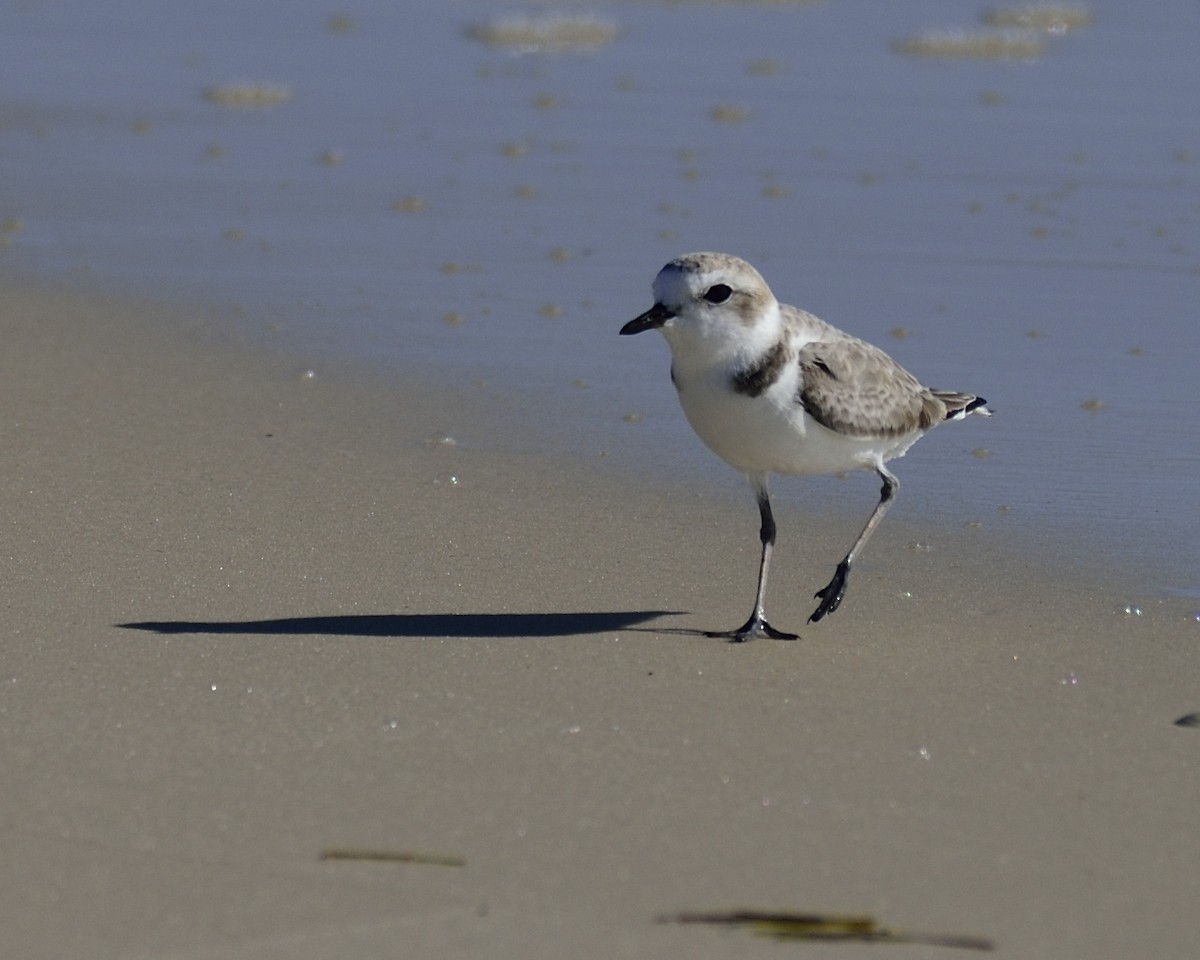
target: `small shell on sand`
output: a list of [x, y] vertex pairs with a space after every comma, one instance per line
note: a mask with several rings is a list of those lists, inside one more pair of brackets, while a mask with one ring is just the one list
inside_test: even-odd
[[292, 100], [293, 93], [290, 87], [284, 84], [253, 82], [235, 82], [227, 84], [214, 85], [204, 89], [204, 98], [210, 102], [221, 106], [240, 109], [262, 109], [275, 107]]
[[396, 199], [391, 205], [392, 210], [399, 212], [419, 212], [428, 208], [428, 201], [423, 197], [416, 195], [408, 195]]
[[1056, 34], [1061, 34], [1090, 24], [1092, 20], [1091, 11], [1083, 5], [1046, 3], [1042, 4], [1024, 4], [1016, 6], [989, 10], [984, 17], [984, 22], [994, 27], [1014, 27], [1038, 30]]
[[756, 76], [773, 76], [781, 72], [782, 68], [780, 61], [772, 58], [757, 58], [748, 62], [746, 66], [746, 71], [749, 75]]
[[720, 104], [713, 107], [710, 111], [710, 117], [714, 122], [726, 124], [738, 124], [743, 122], [749, 117], [749, 112], [743, 107], [732, 104]]
[[540, 16], [507, 16], [467, 27], [465, 32], [467, 37], [490, 46], [519, 53], [540, 52], [564, 52], [599, 49], [611, 43], [618, 33], [614, 24], [587, 16], [556, 14]]
[[1028, 60], [1037, 58], [1045, 53], [1048, 45], [1045, 36], [1037, 31], [1026, 29], [990, 29], [970, 31], [959, 29], [928, 30], [893, 43], [894, 51], [912, 56], [932, 58], [1001, 60], [1010, 59]]

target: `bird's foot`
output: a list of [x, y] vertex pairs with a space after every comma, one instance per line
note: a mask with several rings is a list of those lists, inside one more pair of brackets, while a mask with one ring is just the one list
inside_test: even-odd
[[845, 594], [850, 566], [848, 561], [844, 560], [838, 564], [832, 579], [828, 585], [814, 594], [814, 598], [820, 598], [821, 602], [809, 619], [810, 623], [817, 622], [827, 615], [836, 611], [842, 602]]
[[741, 643], [750, 641], [763, 636], [772, 639], [790, 641], [799, 640], [799, 635], [781, 631], [773, 627], [760, 614], [755, 614], [742, 626], [735, 630], [719, 632], [705, 632], [705, 636], [712, 638], [724, 638], [733, 643]]

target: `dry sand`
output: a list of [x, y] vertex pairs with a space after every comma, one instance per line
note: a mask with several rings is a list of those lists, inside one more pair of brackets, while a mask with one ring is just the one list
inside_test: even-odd
[[[425, 445], [431, 435], [475, 436], [479, 399], [447, 387], [405, 390], [333, 367], [304, 378], [305, 361], [220, 343], [221, 325], [198, 311], [10, 287], [2, 296], [3, 563], [0, 734], [4, 756], [0, 922], [7, 956], [25, 958], [567, 958], [952, 956], [947, 948], [863, 944], [774, 944], [743, 931], [654, 924], [659, 913], [740, 907], [869, 912], [890, 926], [993, 937], [1002, 956], [1056, 958], [1187, 957], [1199, 941], [1198, 731], [1171, 723], [1200, 705], [1194, 658], [1200, 631], [1181, 602], [1153, 602], [1137, 617], [1114, 612], [1128, 598], [1102, 579], [1065, 570], [1047, 548], [1030, 560], [990, 531], [919, 530], [897, 510], [870, 547], [843, 609], [795, 642], [730, 645], [691, 633], [744, 619], [756, 562], [752, 503], [538, 454], [505, 452], [505, 443]], [[770, 615], [780, 627], [799, 627], [857, 524], [784, 512]], [[320, 861], [325, 848], [397, 850], [463, 857], [465, 866]], [[908, 550], [919, 535], [938, 549]]]

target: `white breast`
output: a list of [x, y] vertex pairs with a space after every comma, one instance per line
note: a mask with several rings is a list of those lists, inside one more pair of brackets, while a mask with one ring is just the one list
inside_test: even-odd
[[711, 450], [736, 469], [749, 473], [766, 472], [794, 475], [826, 475], [857, 469], [873, 469], [876, 464], [902, 455], [918, 436], [883, 440], [846, 437], [829, 430], [807, 415], [798, 401], [799, 368], [794, 368], [757, 398], [739, 394], [730, 388], [727, 375], [717, 369], [695, 378], [681, 378], [677, 385], [681, 405], [693, 430]]

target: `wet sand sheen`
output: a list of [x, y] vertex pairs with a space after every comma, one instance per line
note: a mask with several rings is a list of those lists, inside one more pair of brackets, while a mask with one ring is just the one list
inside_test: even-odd
[[[612, 957], [727, 956], [733, 940], [717, 931], [654, 923], [660, 915], [729, 909], [876, 914], [900, 929], [975, 932], [1015, 955], [1096, 958], [1183, 954], [1196, 939], [1195, 729], [1174, 722], [1200, 705], [1189, 667], [1199, 626], [1169, 600], [1122, 613], [1127, 596], [989, 531], [948, 529], [895, 516], [872, 544], [846, 607], [794, 643], [723, 644], [696, 634], [737, 620], [755, 561], [748, 502], [587, 464], [430, 439], [469, 436], [482, 412], [470, 391], [435, 385], [388, 386], [353, 368], [259, 354], [223, 345], [223, 326], [193, 309], [15, 288], [2, 294], [9, 363], [4, 374], [4, 710], [10, 884], [0, 910], [13, 954], [35, 956], [379, 956], [403, 939], [408, 956]], [[785, 530], [805, 531], [780, 541], [775, 617], [799, 627], [845, 533], [837, 517], [780, 510]], [[464, 864], [321, 862], [326, 850], [446, 852]], [[739, 956], [778, 956], [778, 944], [737, 938]], [[880, 947], [840, 944], [837, 957], [875, 956]]]
[[[13, 80], [5, 122], [9, 204], [0, 214], [4, 265], [44, 278], [83, 276], [108, 290], [244, 306], [247, 331], [280, 348], [377, 363], [387, 374], [518, 384], [542, 448], [607, 432], [603, 445], [660, 473], [694, 454], [665, 377], [665, 359], [619, 343], [614, 329], [641, 310], [656, 266], [688, 249], [727, 249], [763, 265], [781, 296], [873, 341], [905, 330], [896, 358], [928, 383], [965, 376], [1002, 411], [979, 442], [991, 453], [975, 484], [925, 450], [904, 462], [902, 502], [924, 513], [990, 523], [998, 506], [1012, 506], [1003, 522], [1077, 542], [1079, 530], [1157, 589], [1196, 597], [1200, 566], [1192, 357], [1200, 351], [1191, 290], [1197, 255], [1196, 150], [1188, 125], [1191, 6], [1176, 0], [1157, 12], [1022, 2], [948, 11], [934, 2], [865, 8], [829, 3], [615, 3], [593, 14], [537, 11], [518, 17], [485, 0], [407, 10], [376, 0], [348, 12], [253, 18], [225, 0], [212, 9], [120, 4], [101, 13], [82, 3], [17, 5], [0, 30]], [[688, 468], [719, 484], [725, 467], [698, 451]], [[895, 52], [905, 37], [920, 43], [917, 57]]]

